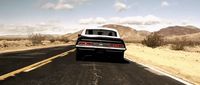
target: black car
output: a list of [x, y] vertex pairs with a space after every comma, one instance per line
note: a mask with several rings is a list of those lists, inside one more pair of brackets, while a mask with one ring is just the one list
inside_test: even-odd
[[102, 54], [105, 56], [110, 55], [114, 58], [117, 59], [124, 59], [124, 53], [126, 49], [125, 43], [124, 42], [120, 37], [118, 31], [114, 29], [108, 28], [98, 27], [100, 28], [94, 28], [84, 29], [81, 34], [79, 34], [76, 44], [76, 59], [78, 60], [82, 59], [85, 55], [89, 55]]

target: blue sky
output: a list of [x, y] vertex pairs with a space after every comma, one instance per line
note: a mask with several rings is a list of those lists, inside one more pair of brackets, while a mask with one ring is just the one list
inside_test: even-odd
[[[69, 32], [73, 32], [81, 29], [85, 27], [98, 26], [103, 24], [107, 24], [111, 23], [124, 25], [132, 27], [136, 29], [141, 30], [155, 31], [161, 28], [169, 26], [178, 25], [192, 25], [200, 27], [200, 12], [198, 11], [200, 8], [200, 0], [0, 0], [0, 26], [2, 30], [0, 34], [9, 34], [14, 33], [11, 31], [17, 30], [21, 30], [20, 27], [27, 30], [35, 30], [34, 32], [48, 33], [57, 34], [63, 34]], [[38, 30], [39, 28], [43, 30]], [[23, 33], [25, 32], [20, 32]]]

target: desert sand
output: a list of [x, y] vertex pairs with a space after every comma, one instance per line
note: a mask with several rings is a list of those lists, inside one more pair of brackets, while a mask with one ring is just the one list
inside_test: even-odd
[[164, 47], [155, 48], [151, 48], [144, 46], [140, 44], [127, 44], [127, 47], [126, 56], [128, 56], [132, 61], [145, 64], [148, 65], [158, 68], [163, 71], [175, 76], [191, 82], [196, 84], [200, 84], [200, 53], [196, 52], [178, 51], [168, 49]]
[[46, 48], [59, 46], [63, 46], [75, 44], [72, 42], [65, 43], [63, 42], [56, 41], [53, 43], [48, 42], [50, 41], [43, 41], [42, 44], [36, 45], [32, 45], [32, 44], [29, 40], [25, 40], [13, 41], [2, 40], [1, 42], [0, 40], [0, 53], [14, 52], [19, 51], [31, 50], [36, 49]]

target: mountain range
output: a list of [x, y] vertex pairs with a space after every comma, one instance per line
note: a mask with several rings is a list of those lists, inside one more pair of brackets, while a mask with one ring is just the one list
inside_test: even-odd
[[[162, 36], [167, 40], [176, 40], [178, 38], [186, 38], [187, 40], [194, 41], [200, 41], [200, 28], [199, 28], [192, 26], [170, 26], [168, 27], [159, 29], [161, 30], [155, 31], [155, 32]], [[101, 26], [104, 27], [115, 29], [118, 30], [121, 37], [124, 41], [129, 42], [139, 42], [145, 39], [146, 37], [147, 36], [151, 34], [152, 32], [147, 31], [143, 30], [137, 30], [134, 28], [133, 28], [126, 26], [114, 24], [108, 24]], [[78, 35], [79, 34], [83, 31], [81, 30], [73, 33], [69, 33], [64, 35], [63, 34], [62, 37], [69, 38], [67, 39], [71, 40], [75, 41], [77, 39]], [[7, 35], [5, 36], [0, 36], [0, 38], [4, 39], [11, 38], [19, 38], [17, 37], [23, 38], [27, 38], [27, 36], [23, 35], [25, 36], [20, 35], [22, 36], [12, 35]], [[56, 36], [61, 36], [61, 35], [53, 35]]]
[[[200, 40], [200, 29], [196, 27], [192, 26], [168, 26], [170, 27], [163, 28], [157, 31], [154, 31], [157, 33], [167, 39], [171, 39], [171, 40], [176, 38], [180, 38], [184, 37], [189, 39], [187, 40]], [[128, 42], [129, 41], [135, 42], [139, 42], [146, 38], [146, 36], [147, 36], [153, 32], [151, 32], [143, 30], [136, 30], [133, 28], [126, 26], [119, 25], [115, 24], [108, 24], [101, 26], [104, 27], [115, 29], [118, 30], [121, 37], [123, 39]], [[81, 31], [79, 31], [77, 32], [64, 35], [66, 37], [71, 40], [75, 40], [77, 39], [77, 35], [81, 33]]]

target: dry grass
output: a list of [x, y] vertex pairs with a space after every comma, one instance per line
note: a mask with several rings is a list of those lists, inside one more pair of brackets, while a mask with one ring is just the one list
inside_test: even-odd
[[177, 38], [173, 40], [167, 40], [166, 38], [165, 42], [165, 46], [167, 44], [171, 44], [171, 49], [174, 50], [178, 50], [189, 51], [185, 49], [188, 47], [191, 47], [189, 48], [194, 47], [200, 46], [200, 42], [198, 40], [194, 41], [192, 41], [188, 39], [185, 37], [180, 37], [182, 38]]
[[155, 34], [157, 33], [152, 33], [152, 34], [147, 36], [146, 39], [145, 39], [141, 42], [140, 43], [149, 47], [155, 48], [158, 47], [166, 45], [170, 45], [170, 49], [174, 50], [178, 50], [189, 51], [187, 48], [187, 50], [184, 48], [189, 47], [195, 47], [200, 46], [200, 38], [195, 40], [191, 38], [189, 38], [185, 36], [181, 36], [181, 37], [178, 36], [174, 37], [176, 36], [168, 37], [163, 37], [159, 35]]
[[195, 33], [193, 34], [182, 35], [176, 36], [172, 36], [166, 37], [166, 40], [171, 41], [176, 41], [176, 39], [180, 39], [184, 38], [189, 41], [198, 42], [200, 41], [200, 33]]
[[15, 49], [30, 48], [37, 46], [43, 46], [56, 45], [65, 44], [69, 42], [69, 40], [67, 38], [63, 37], [56, 37], [49, 35], [33, 34], [32, 35], [28, 35], [30, 36], [26, 38], [1, 38], [0, 41], [0, 51], [12, 50]]
[[184, 51], [191, 52], [195, 52], [200, 53], [200, 45], [198, 46], [192, 46], [194, 47], [186, 46], [184, 49]]
[[0, 43], [0, 48], [4, 48], [17, 47], [28, 47], [32, 45], [32, 44], [29, 40], [25, 40], [13, 41], [1, 40]]
[[[35, 45], [37, 46], [31, 45], [32, 43], [28, 40], [23, 40], [21, 41], [4, 41], [7, 43], [8, 47], [4, 47], [0, 47], [0, 53], [13, 52], [18, 51], [22, 51], [36, 49], [45, 48], [49, 47], [62, 46], [71, 45], [75, 43], [71, 42], [65, 43], [64, 42], [56, 41], [53, 43], [49, 42], [51, 41], [46, 41], [46, 40], [41, 42], [44, 44], [40, 45]], [[3, 46], [1, 45], [3, 44], [1, 40], [0, 42], [0, 46]], [[31, 46], [28, 46], [29, 45]]]
[[154, 49], [144, 46], [140, 44], [129, 44], [127, 47], [126, 56], [127, 54], [130, 58], [130, 59], [135, 61], [138, 62], [154, 66], [158, 67], [165, 70], [166, 71], [172, 74], [181, 78], [186, 79], [193, 82], [197, 84], [200, 84], [200, 53], [194, 52], [177, 51], [169, 49], [168, 49], [165, 47], [154, 48]]

